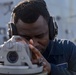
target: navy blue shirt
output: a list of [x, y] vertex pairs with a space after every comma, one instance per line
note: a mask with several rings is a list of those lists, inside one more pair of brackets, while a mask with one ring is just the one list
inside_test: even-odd
[[43, 55], [46, 59], [51, 65], [51, 74], [49, 75], [76, 75], [76, 48], [75, 44], [74, 44], [71, 42], [67, 40], [61, 40], [55, 39], [54, 41], [50, 41], [48, 46], [44, 53], [43, 54]]

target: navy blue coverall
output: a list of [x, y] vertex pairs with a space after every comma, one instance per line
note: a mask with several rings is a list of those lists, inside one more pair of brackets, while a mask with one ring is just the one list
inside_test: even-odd
[[48, 46], [44, 53], [43, 54], [43, 55], [46, 59], [51, 65], [51, 74], [49, 75], [76, 75], [76, 48], [75, 44], [74, 44], [71, 42], [67, 40], [61, 40], [55, 39], [54, 41], [50, 41]]

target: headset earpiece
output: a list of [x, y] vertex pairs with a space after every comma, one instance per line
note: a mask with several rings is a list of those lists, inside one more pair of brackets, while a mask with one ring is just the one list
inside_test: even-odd
[[49, 25], [49, 36], [50, 40], [53, 40], [58, 33], [58, 27], [56, 22], [53, 17], [50, 17], [48, 25]]
[[8, 34], [10, 39], [12, 36], [13, 35], [18, 35], [18, 31], [17, 30], [16, 25], [15, 25], [12, 23], [8, 23]]

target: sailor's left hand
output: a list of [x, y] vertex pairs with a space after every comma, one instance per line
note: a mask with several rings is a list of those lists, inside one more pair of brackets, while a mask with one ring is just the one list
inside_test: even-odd
[[43, 67], [43, 71], [48, 72], [48, 74], [51, 73], [51, 65], [42, 55], [38, 49], [33, 46], [33, 41], [32, 40], [28, 41], [30, 42], [29, 45], [29, 47], [33, 54], [32, 61], [32, 63], [42, 63]]

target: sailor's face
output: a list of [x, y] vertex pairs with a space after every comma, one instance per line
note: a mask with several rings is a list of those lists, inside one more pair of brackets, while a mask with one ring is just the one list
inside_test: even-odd
[[29, 40], [32, 39], [34, 43], [34, 46], [41, 52], [43, 52], [46, 48], [48, 44], [49, 40], [49, 36], [48, 25], [45, 19], [41, 16], [40, 15], [36, 22], [32, 23], [25, 23], [23, 22], [19, 19], [17, 23], [16, 24], [18, 32], [19, 35], [24, 37], [27, 43], [29, 43]]

